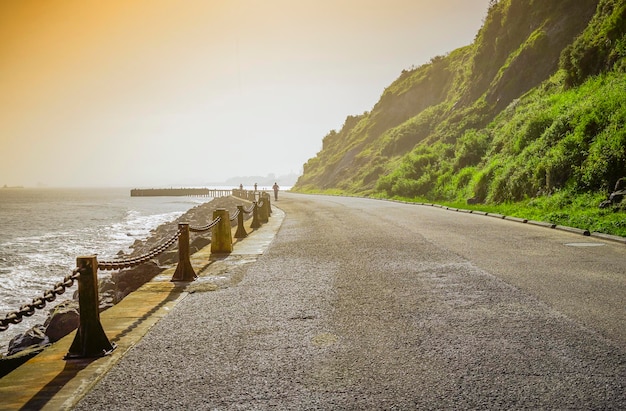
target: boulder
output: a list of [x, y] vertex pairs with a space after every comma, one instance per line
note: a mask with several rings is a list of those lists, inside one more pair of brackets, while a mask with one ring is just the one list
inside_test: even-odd
[[626, 178], [619, 178], [616, 183], [613, 192], [609, 194], [608, 198], [600, 203], [599, 208], [608, 208], [608, 207], [621, 205], [621, 204], [626, 196]]
[[99, 280], [99, 311], [101, 312], [113, 306], [118, 302], [117, 298], [118, 290], [116, 285], [113, 280], [109, 277], [105, 277], [100, 279]]
[[[0, 378], [4, 375], [42, 350], [45, 345], [57, 341], [77, 328], [80, 322], [78, 299], [78, 291], [74, 291], [74, 301], [69, 300], [61, 303], [52, 309], [44, 325], [37, 325], [23, 334], [14, 337], [9, 344], [8, 355], [0, 357]], [[100, 310], [107, 308], [121, 301], [125, 296], [153, 278], [163, 270], [158, 266], [163, 264], [162, 260], [168, 265], [177, 263], [178, 253], [175, 245], [159, 257], [159, 264], [155, 262], [149, 262], [128, 270], [123, 270], [99, 280]], [[242, 200], [231, 197], [223, 197], [195, 207], [174, 221], [160, 226], [150, 231], [150, 237], [145, 240], [136, 240], [131, 247], [132, 252], [128, 254], [122, 250], [117, 253], [117, 258], [122, 259], [145, 254], [150, 251], [165, 239], [173, 236], [178, 228], [177, 222], [187, 222], [194, 226], [203, 226], [211, 222], [213, 209], [226, 208], [232, 213], [236, 211], [236, 206], [242, 204]], [[210, 244], [210, 231], [192, 234], [190, 248], [191, 253], [199, 250]], [[245, 214], [244, 219], [252, 218], [252, 214]], [[237, 221], [232, 221], [231, 225], [236, 225]]]
[[160, 273], [162, 270], [155, 262], [150, 261], [130, 269], [122, 270], [116, 273], [112, 274], [111, 278], [115, 283], [118, 291], [121, 291], [124, 297], [133, 291], [134, 291]]
[[211, 243], [211, 239], [206, 237], [201, 236], [197, 236], [190, 244], [190, 254], [192, 254], [200, 250], [205, 247]]
[[59, 304], [51, 310], [49, 315], [44, 324], [45, 330], [45, 334], [51, 343], [59, 340], [73, 331], [78, 328], [80, 322], [79, 305], [77, 301], [72, 301], [68, 300]]
[[174, 250], [170, 251], [166, 251], [160, 254], [157, 258], [158, 264], [161, 266], [165, 266], [175, 264], [178, 262], [178, 250]]
[[99, 293], [100, 295], [105, 294], [109, 292], [114, 292], [117, 288], [116, 284], [115, 283], [111, 277], [104, 277], [98, 279], [98, 285]]
[[99, 294], [99, 312], [101, 312], [105, 310], [114, 306], [118, 301], [116, 301], [117, 295], [117, 293], [114, 289], [113, 291], [109, 291], [102, 293]]
[[50, 342], [44, 331], [44, 326], [39, 324], [22, 333], [17, 335], [11, 339], [8, 346], [7, 355], [10, 356], [27, 349], [43, 346]]

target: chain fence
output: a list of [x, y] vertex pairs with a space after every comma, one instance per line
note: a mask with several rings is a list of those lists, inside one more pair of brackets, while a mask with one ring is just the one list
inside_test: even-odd
[[196, 232], [194, 233], [204, 232], [210, 230], [215, 226], [221, 221], [221, 217], [217, 217], [209, 223], [207, 225], [199, 227], [194, 227], [190, 226], [189, 229], [190, 232]]
[[[56, 283], [51, 289], [44, 292], [42, 296], [36, 297], [30, 303], [22, 305], [18, 310], [12, 311], [6, 314], [4, 318], [0, 318], [0, 332], [6, 331], [10, 325], [21, 323], [24, 317], [30, 317], [38, 310], [45, 308], [47, 304], [54, 301], [58, 295], [64, 294], [67, 288], [71, 288], [79, 277], [82, 269], [76, 267], [71, 273], [65, 276], [63, 280]], [[125, 259], [119, 259], [107, 261], [99, 261], [97, 268], [104, 271], [127, 269], [136, 267], [150, 260], [159, 256], [172, 246], [181, 236], [181, 229], [179, 228], [174, 235], [169, 238], [142, 255]], [[221, 221], [221, 216], [218, 216], [206, 225], [198, 227], [189, 227], [189, 231], [197, 233], [209, 231]], [[263, 206], [262, 200], [257, 204], [253, 204], [248, 208], [243, 209], [244, 213], [248, 214], [253, 212], [255, 208]], [[239, 208], [229, 219], [232, 222], [238, 219], [240, 212]]]
[[42, 296], [34, 298], [31, 303], [22, 305], [19, 309], [8, 313], [4, 318], [0, 319], [0, 331], [6, 331], [11, 324], [19, 324], [23, 319], [23, 317], [29, 317], [34, 315], [36, 309], [43, 309], [48, 302], [53, 302], [57, 296], [65, 293], [66, 289], [72, 287], [80, 275], [80, 269], [76, 267], [71, 274], [66, 275], [62, 281], [56, 283], [53, 288], [44, 292]]
[[98, 262], [98, 269], [104, 271], [126, 269], [135, 267], [153, 258], [157, 257], [165, 251], [177, 241], [181, 234], [181, 230], [177, 230], [177, 232], [170, 238], [166, 241], [152, 249], [143, 255], [127, 259]]

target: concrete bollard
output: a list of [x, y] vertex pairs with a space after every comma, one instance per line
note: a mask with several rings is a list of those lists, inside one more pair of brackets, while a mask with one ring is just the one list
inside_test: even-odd
[[233, 250], [231, 229], [229, 215], [228, 211], [225, 209], [216, 209], [213, 213], [213, 217], [214, 221], [217, 217], [221, 217], [219, 223], [214, 226], [212, 230], [211, 247], [211, 253], [229, 253]]
[[102, 327], [99, 316], [99, 306], [97, 272], [98, 265], [96, 256], [77, 257], [77, 266], [80, 270], [80, 275], [78, 279], [79, 303], [80, 318], [78, 330], [66, 356], [65, 359], [74, 359], [99, 357], [110, 354], [116, 347], [109, 340]]
[[243, 204], [236, 207], [239, 209], [238, 218], [238, 226], [237, 230], [235, 234], [235, 238], [240, 239], [247, 237], [247, 233], [244, 226], [244, 213], [245, 213]]
[[253, 216], [251, 226], [252, 229], [257, 229], [261, 227], [261, 224], [259, 220], [259, 207], [257, 201], [253, 202]]
[[190, 240], [189, 231], [189, 223], [179, 223], [178, 226], [181, 233], [178, 240], [178, 251], [179, 261], [171, 281], [191, 281], [196, 280], [197, 276], [190, 261], [190, 253], [189, 244]]

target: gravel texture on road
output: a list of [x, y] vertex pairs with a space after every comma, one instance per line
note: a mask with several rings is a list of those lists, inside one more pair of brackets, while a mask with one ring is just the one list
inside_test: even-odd
[[254, 262], [222, 270], [224, 280], [216, 291], [192, 292], [165, 317], [78, 403], [76, 410], [274, 409], [279, 410], [340, 409], [344, 410], [491, 409], [626, 409], [626, 351], [623, 344], [584, 324], [531, 293], [504, 280], [455, 251], [408, 228], [407, 215], [420, 222], [422, 208], [376, 202], [356, 212], [350, 200], [284, 195], [277, 204], [285, 213], [283, 224], [269, 248]]

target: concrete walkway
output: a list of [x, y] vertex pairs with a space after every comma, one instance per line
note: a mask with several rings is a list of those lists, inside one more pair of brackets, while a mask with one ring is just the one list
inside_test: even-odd
[[115, 306], [101, 313], [101, 322], [109, 340], [117, 346], [111, 355], [102, 358], [64, 361], [64, 357], [67, 353], [76, 333], [68, 335], [0, 380], [0, 410], [60, 410], [71, 409], [155, 324], [167, 314], [190, 293], [216, 290], [225, 279], [224, 274], [229, 271], [240, 270], [247, 264], [253, 262], [265, 251], [281, 224], [284, 214], [278, 209], [269, 222], [257, 230], [250, 229], [251, 219], [245, 223], [249, 237], [239, 241], [234, 238], [234, 252], [227, 256], [211, 256], [210, 245], [192, 255], [190, 259], [199, 279], [192, 283], [170, 282], [176, 267], [168, 269], [128, 296]]
[[[300, 410], [323, 409], [626, 409], [626, 343], [625, 322], [626, 268], [624, 245], [548, 229], [468, 214], [456, 214], [440, 209], [363, 199], [286, 195], [273, 205], [278, 206], [269, 223], [235, 246], [235, 253], [206, 267], [201, 279], [183, 289], [157, 282], [152, 286], [160, 296], [152, 301], [138, 293], [113, 323], [133, 313], [127, 324], [103, 326], [119, 347], [113, 355], [87, 364], [67, 363], [58, 358], [47, 382], [25, 396], [28, 409], [122, 410], [259, 409]], [[0, 386], [2, 398], [22, 385]], [[32, 364], [30, 379], [38, 369]], [[26, 374], [20, 384], [29, 385]]]

